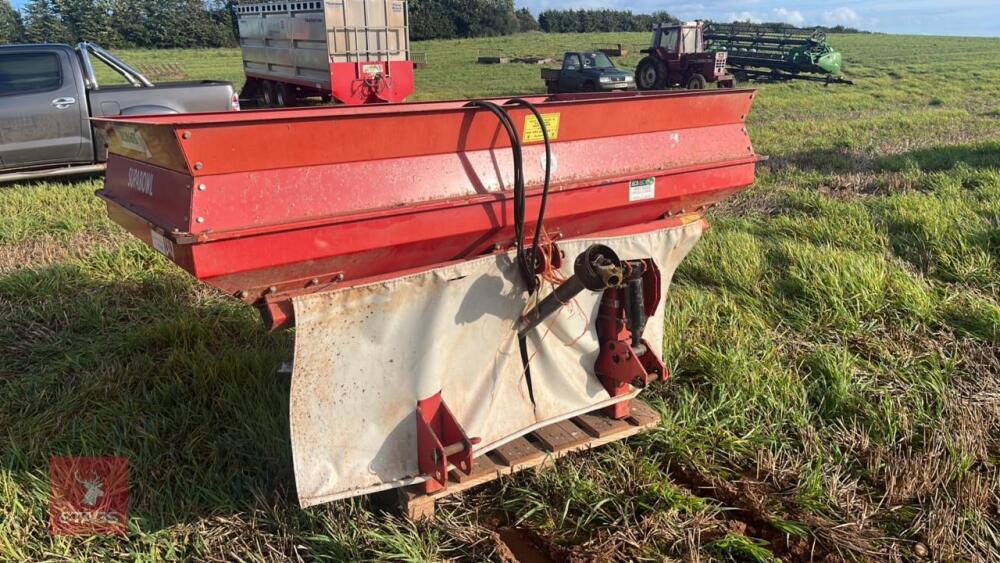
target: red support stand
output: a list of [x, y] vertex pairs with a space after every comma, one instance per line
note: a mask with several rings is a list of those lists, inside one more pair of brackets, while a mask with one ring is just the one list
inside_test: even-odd
[[447, 487], [449, 465], [453, 465], [467, 475], [471, 473], [473, 461], [473, 445], [478, 444], [481, 439], [468, 437], [444, 402], [440, 392], [428, 398], [417, 402], [416, 412], [418, 455], [418, 466], [421, 474], [432, 477], [423, 484], [424, 493], [431, 493]]
[[[599, 310], [597, 328], [601, 348], [595, 367], [595, 372], [609, 394], [614, 398], [629, 394], [635, 386], [644, 387], [654, 380], [668, 378], [668, 370], [650, 344], [644, 338], [636, 347], [629, 325], [627, 299], [629, 290], [621, 287], [605, 290]], [[658, 269], [652, 259], [626, 262], [630, 268], [642, 268], [642, 298], [643, 312], [646, 318], [652, 317], [660, 301], [660, 277]], [[623, 419], [630, 414], [630, 401], [622, 401], [605, 409], [607, 415], [616, 419]]]

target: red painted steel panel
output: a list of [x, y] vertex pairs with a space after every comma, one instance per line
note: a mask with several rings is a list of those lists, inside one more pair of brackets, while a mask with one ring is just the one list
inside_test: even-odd
[[[146, 240], [150, 226], [166, 232], [172, 258], [200, 279], [253, 302], [268, 293], [298, 291], [340, 279], [345, 282], [468, 258], [509, 246], [513, 238], [512, 163], [508, 139], [493, 115], [452, 102], [227, 114], [227, 120], [215, 114], [107, 120], [101, 126], [113, 134], [125, 129], [126, 146], [113, 144], [104, 196], [115, 219]], [[559, 114], [559, 132], [553, 131], [554, 172], [545, 228], [552, 234], [571, 237], [647, 224], [672, 214], [696, 211], [752, 184], [757, 159], [743, 124], [753, 99], [753, 91], [719, 91], [536, 98], [542, 114]], [[540, 200], [544, 157], [541, 143], [524, 147], [530, 236]], [[132, 150], [148, 134], [169, 158], [152, 151]], [[509, 110], [521, 136], [526, 135], [526, 110]], [[177, 166], [176, 154], [183, 154], [184, 166]]]
[[[387, 209], [406, 209], [410, 206], [435, 201], [458, 200], [511, 191], [513, 182], [513, 163], [510, 148], [285, 169], [256, 171], [201, 177], [198, 183], [206, 188], [193, 194], [193, 214], [204, 218], [206, 222], [192, 226], [192, 233], [212, 232], [213, 236], [257, 226], [284, 224], [311, 219]], [[552, 175], [552, 193], [600, 181], [656, 176], [667, 170], [752, 158], [747, 137], [740, 125], [724, 125], [677, 132], [659, 132], [633, 135], [625, 148], [619, 138], [603, 138], [559, 143], [555, 152], [555, 169]], [[541, 188], [544, 182], [544, 146], [534, 145], [524, 149], [526, 184], [529, 190]], [[291, 205], [273, 205], [274, 201], [295, 202]]]
[[130, 159], [120, 158], [111, 158], [107, 166], [105, 186], [102, 195], [107, 199], [117, 202], [125, 208], [140, 215], [167, 232], [189, 232], [192, 228], [191, 212], [193, 179], [188, 175]]
[[[332, 63], [330, 67], [332, 91], [334, 98], [343, 103], [351, 105], [386, 102], [401, 102], [414, 92], [414, 70], [412, 61], [381, 62], [370, 61], [358, 63], [351, 62], [343, 63]], [[378, 74], [370, 72], [373, 66], [378, 68]]]
[[[432, 104], [398, 104], [349, 108], [298, 109], [184, 116], [97, 120], [111, 129], [123, 126], [140, 130], [144, 136], [154, 136], [163, 128], [174, 129], [179, 149], [185, 154], [189, 173], [205, 175], [451, 153], [510, 147], [494, 116], [485, 110], [465, 108], [452, 101]], [[745, 90], [713, 90], [696, 92], [658, 93], [651, 95], [603, 95], [566, 101], [537, 99], [543, 113], [561, 113], [558, 143], [576, 140], [602, 138], [743, 123], [752, 103], [754, 92]], [[508, 110], [520, 130], [529, 112], [521, 107]], [[128, 156], [170, 168], [158, 153], [148, 157], [132, 154]], [[112, 145], [112, 150], [118, 155], [118, 145]]]

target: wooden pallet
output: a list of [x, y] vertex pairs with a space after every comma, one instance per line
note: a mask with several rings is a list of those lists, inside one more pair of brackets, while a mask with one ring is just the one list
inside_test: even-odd
[[549, 465], [559, 458], [577, 451], [587, 450], [635, 435], [659, 424], [661, 415], [640, 400], [632, 400], [630, 416], [622, 420], [611, 419], [597, 411], [544, 427], [528, 434], [475, 459], [471, 476], [452, 469], [449, 475], [449, 484], [445, 489], [431, 494], [425, 494], [416, 486], [397, 489], [398, 507], [401, 513], [412, 520], [419, 520], [432, 517], [436, 500], [486, 483], [507, 475], [530, 468], [541, 468]]

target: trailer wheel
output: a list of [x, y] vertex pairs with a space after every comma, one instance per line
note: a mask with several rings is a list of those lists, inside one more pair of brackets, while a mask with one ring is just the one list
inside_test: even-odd
[[700, 74], [696, 73], [687, 81], [687, 89], [692, 90], [696, 90], [705, 89], [707, 84], [706, 78]]
[[276, 107], [276, 100], [275, 85], [270, 81], [263, 81], [260, 86], [260, 101], [262, 106], [268, 108]]
[[274, 99], [277, 107], [294, 107], [296, 104], [296, 99], [294, 89], [295, 88], [283, 83], [274, 83]]
[[259, 105], [259, 90], [260, 86], [259, 82], [256, 78], [248, 77], [243, 86], [239, 94], [239, 99], [254, 99]]
[[667, 84], [668, 70], [667, 65], [661, 60], [651, 56], [647, 56], [640, 61], [636, 71], [636, 85], [639, 90], [661, 90], [665, 88]]

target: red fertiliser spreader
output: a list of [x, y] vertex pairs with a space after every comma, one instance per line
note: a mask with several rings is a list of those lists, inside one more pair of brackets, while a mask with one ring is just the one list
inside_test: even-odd
[[300, 501], [305, 505], [416, 483], [429, 492], [448, 486], [448, 471], [472, 472], [474, 460], [542, 426], [600, 408], [616, 419], [627, 416], [629, 402], [648, 384], [668, 376], [661, 355], [665, 293], [675, 268], [705, 230], [702, 211], [754, 183], [757, 158], [744, 124], [756, 94], [752, 89], [567, 95], [210, 114], [155, 116], [97, 120], [111, 150], [102, 197], [113, 220], [201, 281], [259, 309], [269, 329], [297, 328], [291, 407], [293, 454]]

